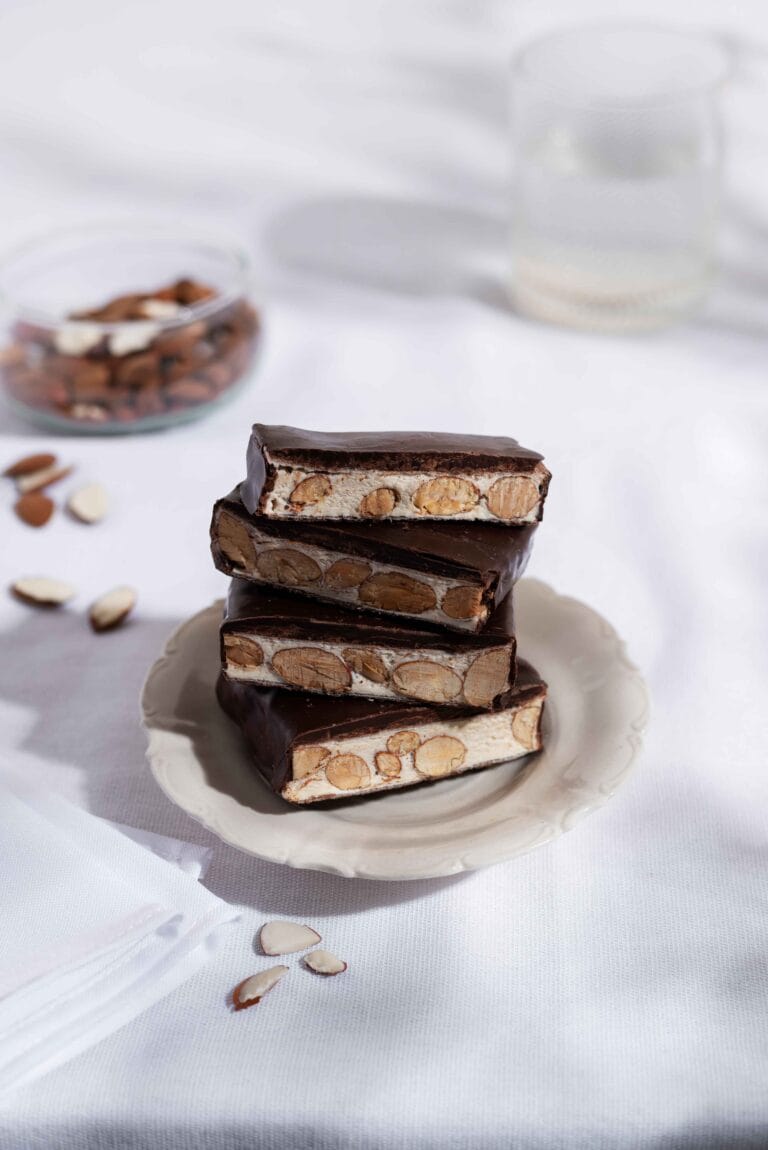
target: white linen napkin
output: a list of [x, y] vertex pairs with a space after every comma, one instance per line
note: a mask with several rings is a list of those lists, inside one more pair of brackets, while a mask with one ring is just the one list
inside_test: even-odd
[[189, 977], [212, 953], [223, 925], [236, 919], [239, 913], [196, 882], [208, 860], [206, 849], [107, 823], [15, 777], [0, 781], [0, 873], [2, 877], [0, 952], [0, 1098], [88, 1048], [156, 1002]]

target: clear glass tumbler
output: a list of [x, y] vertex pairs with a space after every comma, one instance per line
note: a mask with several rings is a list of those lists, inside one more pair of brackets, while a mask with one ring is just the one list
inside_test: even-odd
[[512, 300], [519, 311], [535, 318], [576, 327], [622, 331], [652, 329], [688, 315], [702, 299], [712, 279], [723, 153], [718, 97], [730, 69], [728, 53], [715, 38], [651, 25], [592, 25], [553, 34], [524, 48], [513, 61], [512, 122], [514, 149], [514, 186], [512, 216]]

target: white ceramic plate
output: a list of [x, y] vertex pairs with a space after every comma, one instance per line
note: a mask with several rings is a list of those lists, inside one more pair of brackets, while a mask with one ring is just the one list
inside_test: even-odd
[[647, 692], [638, 671], [627, 660], [622, 642], [608, 623], [583, 603], [559, 595], [541, 581], [522, 580], [515, 591], [519, 650], [550, 685], [544, 724], [545, 749], [520, 768], [520, 760], [423, 787], [314, 807], [292, 807], [269, 791], [251, 765], [239, 731], [219, 708], [214, 691], [219, 659], [218, 638], [221, 604], [217, 603], [189, 619], [170, 637], [164, 652], [149, 673], [142, 696], [143, 717], [149, 740], [148, 757], [156, 780], [170, 798], [232, 846], [270, 861], [352, 877], [397, 880], [444, 876], [507, 860], [555, 838], [609, 799], [628, 774], [637, 755], [648, 709]]

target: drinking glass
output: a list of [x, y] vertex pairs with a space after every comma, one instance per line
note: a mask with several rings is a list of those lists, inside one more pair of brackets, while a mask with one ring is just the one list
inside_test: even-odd
[[704, 297], [713, 275], [723, 156], [719, 95], [730, 68], [727, 51], [713, 36], [652, 26], [614, 24], [581, 27], [552, 34], [525, 47], [514, 60], [512, 88], [512, 125], [514, 152], [511, 297], [518, 311], [543, 320], [577, 327], [619, 331], [656, 328], [689, 314]]

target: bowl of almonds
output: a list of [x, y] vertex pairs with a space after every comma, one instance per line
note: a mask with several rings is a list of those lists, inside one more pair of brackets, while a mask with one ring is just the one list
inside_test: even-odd
[[20, 414], [51, 430], [98, 434], [145, 431], [195, 419], [217, 407], [248, 379], [260, 341], [260, 317], [249, 298], [250, 268], [247, 255], [234, 245], [162, 224], [129, 224], [60, 231], [27, 244], [0, 261], [0, 305], [4, 326], [0, 355], [0, 388], [9, 404]]

